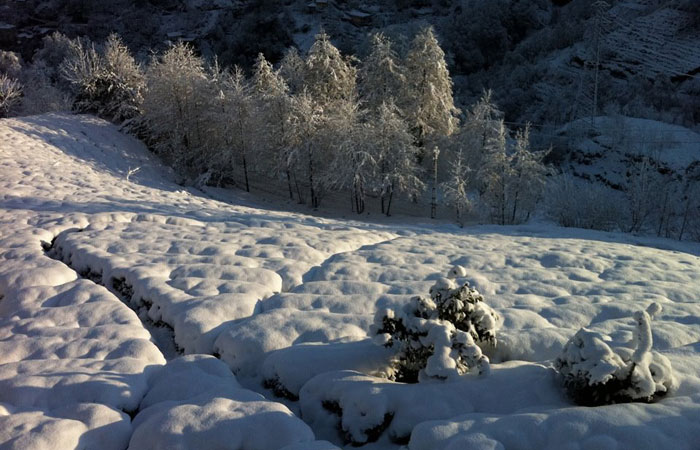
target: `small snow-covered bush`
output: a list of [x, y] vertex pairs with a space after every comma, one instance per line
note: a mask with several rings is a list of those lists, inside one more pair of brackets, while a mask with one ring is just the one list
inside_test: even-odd
[[15, 106], [20, 102], [22, 93], [22, 88], [20, 84], [17, 80], [11, 78], [4, 74], [0, 73], [0, 118], [6, 117]]
[[565, 345], [561, 355], [555, 361], [555, 368], [559, 371], [563, 385], [572, 399], [579, 405], [589, 406], [636, 401], [650, 402], [666, 394], [673, 385], [672, 369], [669, 360], [664, 356], [656, 352], [652, 352], [651, 316], [662, 310], [655, 302], [645, 311], [634, 312], [635, 325], [633, 342], [636, 348], [612, 348], [603, 334], [581, 328]]
[[382, 310], [377, 312], [371, 331], [376, 343], [397, 350], [385, 375], [390, 379], [402, 382], [414, 382], [433, 379], [438, 380], [451, 379], [476, 369], [480, 375], [489, 373], [489, 360], [477, 344], [495, 345], [498, 316], [483, 300], [483, 296], [466, 282], [459, 286], [455, 279], [465, 275], [464, 268], [457, 266], [450, 271], [449, 278], [439, 278], [430, 290], [430, 298], [417, 296], [399, 310]]
[[121, 122], [135, 117], [139, 114], [144, 90], [146, 86], [144, 74], [119, 37], [113, 34], [109, 36], [102, 50], [96, 48], [93, 44], [79, 40], [72, 41], [69, 54], [61, 65], [61, 74], [71, 85], [75, 93], [75, 108], [81, 112], [92, 112], [116, 122]]
[[565, 227], [572, 227], [610, 231], [618, 229], [624, 220], [619, 206], [623, 199], [613, 194], [611, 190], [599, 184], [576, 180], [570, 175], [559, 175], [550, 181], [547, 194], [545, 207], [547, 215], [558, 224]]

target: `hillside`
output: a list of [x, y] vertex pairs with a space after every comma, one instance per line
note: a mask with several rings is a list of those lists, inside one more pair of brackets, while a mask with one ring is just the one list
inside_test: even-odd
[[[474, 102], [484, 88], [491, 88], [510, 122], [560, 125], [590, 115], [618, 113], [694, 127], [700, 120], [700, 89], [697, 76], [700, 69], [700, 21], [694, 1], [617, 0], [598, 12], [589, 0], [576, 0], [565, 2], [503, 0], [446, 2], [440, 1], [385, 1], [371, 4], [357, 0], [248, 2], [231, 0], [178, 2], [165, 0], [136, 2], [121, 1], [104, 4], [75, 0], [45, 2], [12, 0], [3, 6], [3, 21], [8, 23], [1, 36], [0, 47], [20, 52], [28, 60], [44, 36], [56, 29], [71, 36], [87, 35], [100, 42], [113, 30], [121, 34], [132, 49], [144, 58], [178, 40], [190, 42], [209, 58], [216, 56], [223, 65], [238, 64], [249, 69], [259, 51], [275, 63], [291, 45], [306, 51], [319, 28], [324, 28], [343, 52], [363, 56], [369, 31], [380, 30], [397, 39], [400, 49], [421, 24], [433, 24], [449, 57], [458, 104], [463, 107]], [[598, 102], [593, 106], [596, 61], [599, 61]]]

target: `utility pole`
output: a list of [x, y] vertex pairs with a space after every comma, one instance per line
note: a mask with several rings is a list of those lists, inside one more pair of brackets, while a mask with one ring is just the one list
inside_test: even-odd
[[595, 128], [595, 119], [598, 113], [598, 96], [600, 63], [601, 51], [606, 19], [605, 15], [610, 7], [608, 3], [602, 0], [598, 0], [592, 5], [595, 11], [593, 44], [594, 46], [594, 87], [591, 117], [591, 124], [592, 128]]

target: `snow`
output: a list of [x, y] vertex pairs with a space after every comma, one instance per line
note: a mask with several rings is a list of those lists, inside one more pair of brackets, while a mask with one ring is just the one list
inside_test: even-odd
[[[250, 198], [222, 203], [192, 188], [183, 188], [140, 144], [103, 121], [88, 116], [52, 115], [0, 120], [0, 448], [25, 448], [137, 448], [284, 448], [327, 449], [374, 440], [366, 449], [399, 449], [489, 448], [692, 448], [700, 439], [700, 284], [700, 245], [631, 235], [559, 228], [541, 224], [512, 227], [485, 226], [461, 228], [441, 222], [403, 223], [396, 217], [383, 223], [366, 223], [256, 208]], [[368, 333], [378, 310], [399, 309], [415, 296], [426, 296], [436, 281], [451, 270], [460, 283], [468, 280], [500, 318], [496, 348], [483, 349], [490, 362], [491, 373], [481, 378], [471, 373], [448, 380], [403, 385], [381, 377], [392, 352], [376, 344]], [[671, 391], [653, 404], [634, 403], [585, 408], [575, 406], [560, 386], [552, 362], [581, 327], [605, 338], [610, 349], [637, 348], [630, 343], [639, 329], [634, 314], [655, 302], [662, 308], [650, 311], [651, 354], [666, 357], [675, 377]], [[185, 355], [174, 359], [163, 341], [172, 340]]]
[[186, 449], [217, 448], [257, 450], [279, 448], [288, 445], [311, 442], [315, 439], [311, 429], [282, 404], [266, 400], [262, 395], [241, 388], [225, 364], [213, 357], [202, 355], [190, 355], [170, 361], [149, 379], [150, 390], [140, 405], [141, 410], [133, 421], [134, 431], [129, 444], [129, 449]]

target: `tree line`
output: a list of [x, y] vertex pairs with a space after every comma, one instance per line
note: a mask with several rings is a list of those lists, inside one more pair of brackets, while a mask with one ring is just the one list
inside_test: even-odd
[[[571, 176], [549, 177], [552, 172], [543, 162], [546, 152], [531, 150], [529, 126], [511, 132], [487, 90], [476, 103], [461, 111], [454, 106], [452, 82], [442, 49], [431, 27], [418, 31], [404, 55], [398, 53], [393, 42], [381, 32], [371, 35], [366, 56], [361, 59], [341, 54], [322, 30], [306, 53], [290, 48], [276, 68], [261, 53], [246, 75], [241, 67], [226, 68], [200, 57], [191, 46], [178, 42], [143, 65], [137, 62], [116, 34], [99, 45], [83, 39], [69, 39], [57, 33], [47, 38], [30, 66], [21, 69], [6, 51], [0, 58], [0, 72], [9, 74], [12, 67], [19, 76], [3, 75], [20, 92], [20, 82], [32, 87], [16, 97], [26, 113], [69, 107], [77, 111], [94, 113], [119, 124], [142, 140], [192, 183], [226, 186], [235, 185], [250, 191], [256, 183], [268, 183], [270, 174], [280, 181], [274, 184], [293, 200], [317, 208], [331, 192], [349, 193], [353, 210], [362, 214], [369, 200], [377, 201], [382, 212], [390, 216], [396, 196], [430, 209], [433, 218], [438, 204], [450, 207], [460, 225], [469, 218], [500, 224], [522, 223], [530, 218], [547, 185], [551, 186], [546, 209], [559, 224], [608, 229], [613, 222], [626, 231], [638, 231], [651, 222], [650, 206], [638, 197], [653, 198], [644, 181], [649, 171], [631, 173], [627, 196], [629, 213], [621, 217], [620, 208], [604, 208], [606, 201], [597, 195], [588, 195]], [[689, 200], [682, 204], [683, 212], [665, 214], [684, 221], [682, 228], [696, 220], [698, 205]], [[580, 199], [572, 203], [561, 191]]]

